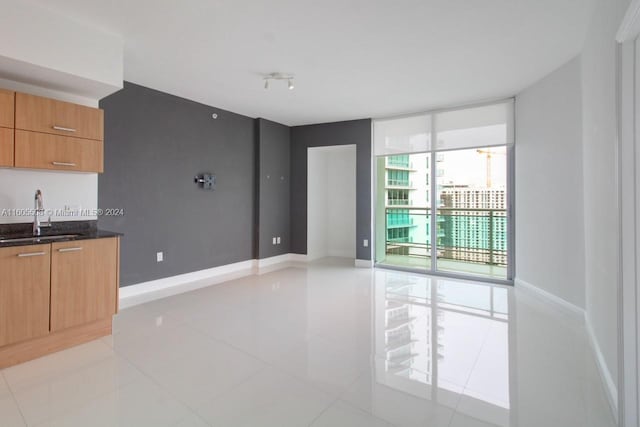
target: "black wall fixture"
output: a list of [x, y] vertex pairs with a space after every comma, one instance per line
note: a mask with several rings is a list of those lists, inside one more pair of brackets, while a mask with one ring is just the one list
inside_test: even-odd
[[208, 173], [203, 173], [205, 174], [195, 175], [194, 182], [200, 187], [205, 190], [213, 191], [215, 188], [216, 178], [214, 174]]

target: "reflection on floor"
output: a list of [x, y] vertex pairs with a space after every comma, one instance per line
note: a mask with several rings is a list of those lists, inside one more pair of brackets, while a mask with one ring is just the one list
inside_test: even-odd
[[330, 259], [236, 280], [124, 310], [115, 319], [114, 336], [0, 371], [0, 426], [360, 426], [541, 427], [610, 427], [614, 425], [582, 326], [512, 288], [445, 279], [385, 270], [353, 269], [352, 260]]
[[[440, 258], [438, 261], [438, 269], [445, 272], [483, 276], [503, 280], [507, 278], [507, 270], [506, 266], [492, 265]], [[392, 254], [386, 254], [385, 258], [378, 264], [393, 267], [407, 267], [426, 270], [431, 268], [431, 257], [412, 256]]]

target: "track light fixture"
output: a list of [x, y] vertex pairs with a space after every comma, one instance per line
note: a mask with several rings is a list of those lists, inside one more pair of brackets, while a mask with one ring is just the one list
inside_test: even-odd
[[293, 90], [295, 88], [294, 83], [294, 77], [292, 74], [280, 73], [270, 73], [264, 77], [264, 88], [269, 90], [270, 81], [275, 80], [287, 80], [287, 85], [289, 90]]

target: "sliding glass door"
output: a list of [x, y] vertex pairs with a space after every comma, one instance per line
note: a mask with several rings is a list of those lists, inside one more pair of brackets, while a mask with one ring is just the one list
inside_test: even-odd
[[498, 279], [507, 279], [507, 247], [508, 235], [507, 208], [508, 204], [507, 187], [506, 147], [497, 147], [438, 152], [437, 197], [439, 203], [436, 219], [438, 226], [438, 270], [455, 273], [482, 275]]
[[430, 269], [431, 249], [430, 229], [431, 225], [431, 210], [429, 184], [429, 174], [430, 156], [425, 153], [382, 157], [380, 171], [385, 176], [382, 194], [384, 198], [384, 215], [385, 221], [383, 238], [385, 242], [384, 254], [385, 262], [399, 266], [425, 268]]
[[512, 157], [513, 127], [512, 100], [500, 103], [374, 122], [374, 147], [376, 155], [376, 260], [378, 264], [394, 267], [408, 268], [453, 275], [473, 275], [498, 280], [512, 280], [513, 225], [510, 219], [510, 192], [513, 161]]

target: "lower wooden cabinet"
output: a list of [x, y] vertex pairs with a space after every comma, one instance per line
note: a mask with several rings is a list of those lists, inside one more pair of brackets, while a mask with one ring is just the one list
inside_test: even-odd
[[117, 238], [106, 238], [102, 239], [74, 241], [56, 243], [52, 244], [51, 265], [51, 331], [53, 332], [111, 317], [116, 312], [117, 294], [118, 243]]
[[0, 347], [47, 335], [49, 331], [50, 271], [50, 244], [40, 245], [0, 248]]
[[0, 248], [0, 369], [20, 363], [111, 334], [112, 328], [112, 315], [116, 313], [119, 278], [119, 237]]

